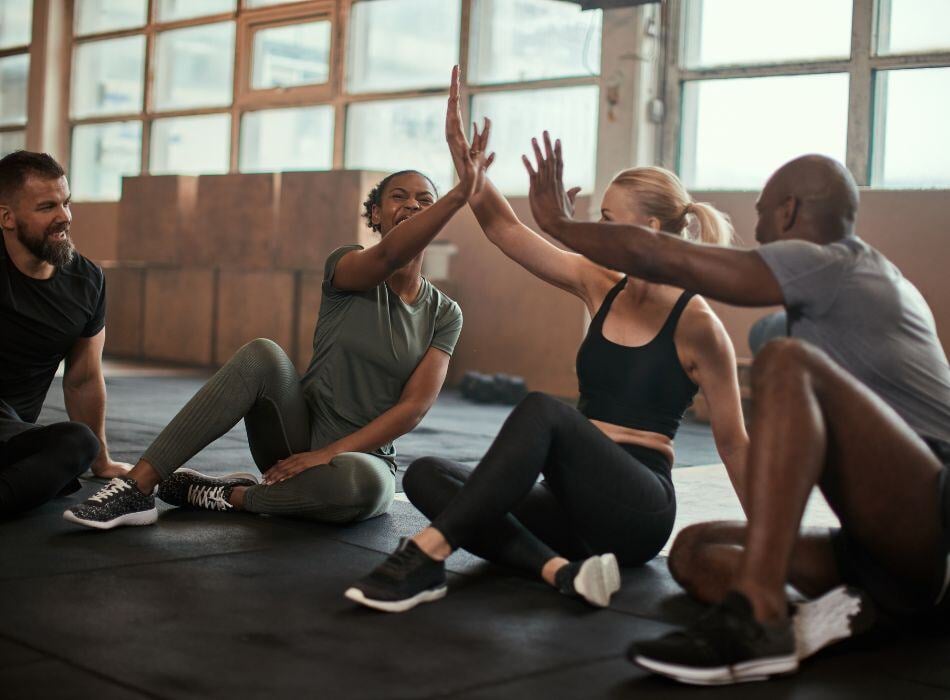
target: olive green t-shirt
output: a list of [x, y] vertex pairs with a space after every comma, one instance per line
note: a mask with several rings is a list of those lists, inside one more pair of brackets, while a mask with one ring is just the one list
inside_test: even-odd
[[[408, 305], [384, 283], [368, 291], [350, 292], [334, 288], [332, 281], [336, 265], [345, 254], [363, 248], [357, 244], [337, 248], [327, 259], [322, 289], [323, 295], [313, 342], [313, 357], [302, 381], [311, 416], [311, 448], [318, 449], [360, 429], [396, 404], [407, 381], [429, 348], [434, 347], [451, 355], [458, 339], [463, 322], [460, 306], [423, 278], [418, 298]], [[389, 460], [395, 469], [393, 444], [382, 445], [372, 453]]]

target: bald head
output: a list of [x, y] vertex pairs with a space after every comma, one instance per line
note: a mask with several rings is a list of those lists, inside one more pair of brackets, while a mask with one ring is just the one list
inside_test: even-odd
[[853, 233], [858, 207], [859, 197], [856, 183], [847, 168], [838, 161], [822, 155], [811, 154], [796, 158], [780, 167], [768, 180], [760, 196], [760, 220], [764, 209], [775, 209], [778, 214], [775, 223], [782, 229], [764, 237], [772, 240], [783, 238], [802, 238], [819, 243], [831, 242]]

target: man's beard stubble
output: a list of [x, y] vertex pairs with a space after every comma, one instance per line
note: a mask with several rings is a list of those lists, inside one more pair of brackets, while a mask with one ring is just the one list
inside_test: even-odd
[[[62, 268], [72, 262], [75, 255], [75, 248], [69, 235], [68, 227], [55, 230], [47, 229], [39, 240], [30, 236], [25, 227], [17, 224], [17, 236], [20, 243], [24, 245], [34, 256], [58, 268]], [[66, 231], [66, 238], [61, 241], [52, 241], [51, 236], [64, 230]]]

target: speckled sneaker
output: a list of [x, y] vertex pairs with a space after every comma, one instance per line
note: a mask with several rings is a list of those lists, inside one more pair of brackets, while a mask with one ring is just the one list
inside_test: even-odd
[[250, 473], [236, 473], [221, 477], [209, 476], [188, 468], [183, 468], [176, 471], [159, 485], [157, 493], [158, 498], [172, 506], [198, 508], [219, 511], [233, 510], [233, 506], [228, 501], [231, 489], [237, 486], [252, 486], [258, 483], [257, 478]]
[[82, 503], [66, 510], [63, 514], [64, 520], [95, 529], [110, 529], [124, 525], [152, 525], [157, 519], [157, 512], [153, 495], [141, 493], [134, 479], [127, 477], [115, 477], [95, 494]]

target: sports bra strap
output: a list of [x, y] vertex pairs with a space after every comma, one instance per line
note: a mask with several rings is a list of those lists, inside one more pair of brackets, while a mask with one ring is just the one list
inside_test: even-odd
[[612, 305], [615, 298], [624, 288], [627, 282], [627, 276], [624, 276], [606, 295], [600, 307], [594, 316], [591, 322], [591, 326], [598, 326], [602, 327], [604, 319]]
[[685, 308], [695, 293], [687, 291], [684, 291], [677, 300], [672, 309], [659, 335], [666, 333], [672, 333], [675, 329], [678, 323], [680, 317]]

